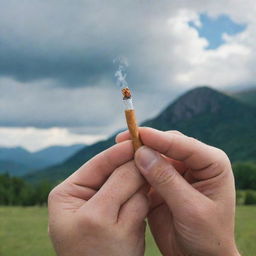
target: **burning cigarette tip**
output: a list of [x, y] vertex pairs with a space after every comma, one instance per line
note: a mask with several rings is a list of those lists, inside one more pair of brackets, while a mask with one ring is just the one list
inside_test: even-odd
[[129, 88], [127, 87], [122, 89], [123, 100], [131, 99], [131, 92]]

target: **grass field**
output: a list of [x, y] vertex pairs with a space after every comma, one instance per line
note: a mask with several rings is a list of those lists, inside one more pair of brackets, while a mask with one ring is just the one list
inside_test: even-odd
[[[47, 236], [47, 208], [31, 207], [27, 208], [9, 207], [0, 207], [0, 256], [51, 256], [55, 255]], [[240, 206], [237, 208], [236, 231], [236, 238], [239, 249], [242, 255], [251, 256], [256, 256], [256, 207], [250, 206]], [[154, 243], [152, 238], [148, 231], [147, 236], [147, 249], [146, 256], [158, 256], [160, 254], [154, 244]]]

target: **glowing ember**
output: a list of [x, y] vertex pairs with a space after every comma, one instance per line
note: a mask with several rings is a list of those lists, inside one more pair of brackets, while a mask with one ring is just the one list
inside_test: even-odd
[[131, 93], [129, 88], [127, 87], [125, 88], [123, 88], [122, 91], [123, 96], [123, 100], [130, 99], [131, 97]]

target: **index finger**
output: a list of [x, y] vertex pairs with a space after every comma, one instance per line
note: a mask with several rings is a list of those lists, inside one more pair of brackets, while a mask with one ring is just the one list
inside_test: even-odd
[[[175, 169], [182, 175], [187, 171], [187, 167], [183, 162], [172, 159], [168, 157], [165, 158], [175, 167]], [[130, 134], [128, 130], [118, 133], [115, 139], [116, 143], [120, 143], [127, 140], [130, 140]], [[176, 130], [167, 130], [169, 131], [165, 131], [165, 133], [178, 134], [176, 135], [182, 136], [186, 136], [180, 132]], [[144, 129], [145, 128], [139, 128], [140, 131]]]
[[87, 162], [68, 178], [66, 181], [73, 183], [80, 186], [88, 187], [93, 189], [98, 190], [114, 170], [125, 163], [133, 159], [134, 155], [134, 152], [131, 141], [126, 141], [119, 144], [117, 144], [104, 151], [97, 155]]
[[140, 136], [143, 144], [173, 159], [184, 162], [187, 166], [193, 170], [201, 170], [212, 165], [217, 162], [222, 163], [228, 161], [226, 154], [222, 151], [218, 149], [201, 142], [191, 137], [185, 136], [180, 136], [179, 134], [163, 132], [155, 129], [143, 127], [139, 129]]

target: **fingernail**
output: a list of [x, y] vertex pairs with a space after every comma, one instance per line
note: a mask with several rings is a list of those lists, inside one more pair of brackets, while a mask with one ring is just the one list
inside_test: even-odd
[[154, 163], [158, 160], [159, 156], [159, 154], [153, 150], [145, 146], [144, 146], [140, 148], [139, 149], [136, 153], [135, 158], [136, 163], [139, 168], [146, 172], [150, 171], [150, 170]]

